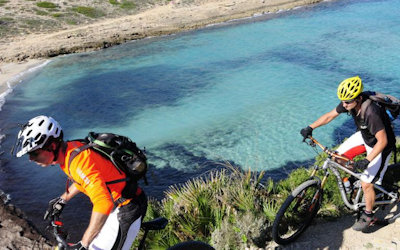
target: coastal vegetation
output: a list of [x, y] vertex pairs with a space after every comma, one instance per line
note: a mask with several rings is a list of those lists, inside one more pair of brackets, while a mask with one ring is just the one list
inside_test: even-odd
[[101, 17], [105, 15], [104, 12], [99, 9], [94, 8], [85, 6], [76, 6], [78, 7], [73, 7], [72, 10], [80, 14], [82, 14], [88, 17], [92, 18], [96, 18]]
[[50, 9], [58, 7], [57, 6], [57, 5], [51, 2], [43, 1], [45, 2], [40, 2], [36, 3], [37, 6], [43, 8], [50, 8]]
[[[166, 229], [149, 234], [147, 242], [151, 249], [164, 249], [179, 242], [190, 240], [198, 240], [210, 243], [215, 249], [244, 249], [250, 247], [264, 248], [272, 240], [270, 234], [274, 218], [280, 206], [292, 190], [308, 178], [312, 167], [301, 167], [293, 171], [284, 179], [277, 181], [267, 178], [265, 172], [242, 171], [226, 162], [224, 169], [208, 173], [201, 177], [188, 181], [182, 185], [170, 187], [165, 193], [165, 197], [162, 201], [150, 200], [146, 221], [161, 216], [165, 217], [170, 221]], [[345, 206], [341, 199], [335, 178], [329, 178], [324, 191], [323, 203], [318, 213], [318, 218], [327, 220], [336, 218], [351, 212]], [[321, 166], [327, 156], [324, 152], [315, 157], [315, 164]], [[400, 143], [397, 143], [397, 159], [400, 159]], [[393, 163], [393, 155], [390, 163]]]
[[[100, 0], [96, 1], [86, 0], [69, 0], [61, 1], [51, 0], [47, 1], [33, 0], [0, 0], [0, 37], [4, 38], [35, 33], [46, 33], [73, 27], [77, 25], [93, 23], [100, 20], [125, 16], [134, 14], [157, 5], [169, 4], [170, 0], [140, 0], [136, 1], [130, 0]], [[180, 0], [179, 3], [183, 5], [187, 3], [196, 2], [192, 0]]]
[[0, 7], [3, 6], [8, 2], [10, 1], [6, 0], [0, 0]]

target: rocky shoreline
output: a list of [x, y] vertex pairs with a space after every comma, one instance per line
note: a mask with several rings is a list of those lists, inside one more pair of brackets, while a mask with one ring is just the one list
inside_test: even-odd
[[40, 234], [36, 228], [27, 220], [23, 212], [12, 204], [7, 204], [0, 200], [0, 239], [1, 245], [0, 249], [7, 249], [18, 250], [39, 249], [41, 250], [52, 249], [52, 245], [50, 241]]
[[120, 44], [128, 41], [140, 39], [147, 37], [165, 35], [171, 34], [187, 30], [191, 30], [207, 26], [207, 25], [224, 22], [229, 20], [249, 17], [260, 14], [275, 13], [283, 10], [287, 10], [320, 2], [321, 0], [228, 0], [208, 0], [206, 1], [196, 1], [192, 4], [185, 5], [181, 5], [179, 1], [172, 1], [168, 4], [154, 7], [137, 14], [99, 21], [88, 25], [84, 25], [73, 28], [46, 34], [33, 34], [4, 39], [0, 44], [0, 63], [19, 62], [29, 59], [42, 58], [47, 58], [65, 54], [93, 51]]

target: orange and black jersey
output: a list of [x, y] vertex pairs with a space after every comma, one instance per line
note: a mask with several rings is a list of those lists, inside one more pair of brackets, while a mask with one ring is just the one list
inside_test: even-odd
[[77, 189], [86, 194], [90, 199], [93, 205], [93, 211], [105, 214], [109, 214], [114, 206], [114, 201], [118, 200], [121, 196], [121, 193], [127, 182], [121, 182], [106, 185], [107, 182], [119, 179], [125, 178], [125, 173], [119, 172], [112, 162], [106, 159], [92, 149], [88, 149], [83, 151], [74, 157], [69, 167], [68, 165], [70, 157], [73, 150], [85, 144], [78, 141], [67, 142], [67, 146], [64, 164], [59, 167], [66, 173], [68, 177], [72, 179]]

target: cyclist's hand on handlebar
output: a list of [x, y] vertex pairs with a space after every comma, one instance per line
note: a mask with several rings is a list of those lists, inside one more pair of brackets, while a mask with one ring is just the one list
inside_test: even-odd
[[309, 136], [313, 136], [312, 135], [313, 128], [312, 128], [309, 126], [306, 127], [302, 129], [301, 129], [300, 133], [303, 137], [303, 141], [305, 141], [305, 138], [306, 140]]
[[83, 246], [81, 242], [79, 242], [77, 243], [67, 247], [68, 250], [87, 250], [88, 248]]
[[354, 162], [353, 167], [354, 170], [364, 171], [368, 166], [370, 162], [368, 159], [364, 159]]
[[59, 197], [56, 198], [49, 201], [48, 208], [45, 213], [43, 218], [44, 220], [51, 219], [55, 217], [59, 217], [63, 209], [67, 202], [63, 199]]

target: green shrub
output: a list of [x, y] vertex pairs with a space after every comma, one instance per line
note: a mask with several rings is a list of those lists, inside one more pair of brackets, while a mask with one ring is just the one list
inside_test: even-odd
[[42, 10], [36, 9], [34, 9], [35, 13], [38, 15], [40, 15], [45, 16], [49, 14], [48, 12]]
[[[210, 242], [214, 231], [214, 240], [217, 242], [224, 237], [225, 231], [232, 229], [231, 225], [236, 225], [237, 235], [240, 236], [239, 240], [243, 246], [254, 245], [256, 241], [260, 241], [260, 237], [256, 236], [263, 232], [270, 222], [266, 222], [267, 218], [264, 211], [272, 208], [273, 212], [266, 212], [275, 214], [277, 209], [272, 201], [271, 203], [265, 195], [266, 190], [260, 188], [259, 183], [262, 177], [263, 173], [243, 172], [231, 166], [227, 166], [227, 168], [219, 171], [211, 172], [208, 176], [191, 180], [182, 185], [170, 187], [165, 193], [166, 197], [158, 204], [152, 204], [147, 215], [150, 219], [157, 214], [168, 218], [169, 222], [166, 229], [154, 235], [149, 235], [150, 249], [164, 249], [179, 242], [189, 240], [199, 240], [205, 242]], [[226, 244], [230, 246], [238, 246], [236, 236], [225, 240], [222, 244]], [[249, 220], [254, 221], [253, 225], [248, 223]], [[238, 226], [246, 221], [246, 225]], [[267, 202], [270, 206], [264, 206]]]
[[65, 22], [70, 25], [77, 25], [78, 23], [78, 21], [74, 19], [66, 19]]
[[134, 2], [128, 1], [123, 1], [120, 6], [120, 8], [129, 10], [134, 9], [136, 8], [136, 4]]
[[[400, 161], [400, 139], [398, 136], [396, 144], [396, 159], [398, 164]], [[394, 162], [394, 154], [392, 153], [390, 161], [390, 164], [393, 164]]]
[[7, 0], [0, 0], [0, 6], [3, 6], [10, 1]]
[[259, 247], [263, 247], [268, 239], [268, 235], [266, 231], [268, 224], [265, 224], [265, 217], [255, 215], [252, 211], [248, 211], [243, 214], [235, 213], [230, 217], [225, 217], [221, 226], [212, 232], [211, 239], [211, 245], [216, 249], [224, 249], [228, 250], [239, 249], [248, 249], [250, 245], [256, 245]]
[[136, 3], [135, 5], [134, 1], [129, 1], [125, 0], [121, 2], [119, 2], [116, 0], [109, 0], [109, 3], [113, 5], [119, 5], [120, 8], [129, 10], [137, 8], [136, 7]]
[[[209, 243], [216, 249], [229, 249], [264, 248], [267, 242], [271, 240], [270, 235], [271, 225], [280, 206], [293, 189], [308, 179], [313, 168], [301, 167], [292, 171], [287, 178], [276, 183], [269, 178], [265, 183], [260, 183], [264, 173], [257, 173], [249, 171], [244, 172], [227, 164], [227, 168], [209, 173], [206, 177], [189, 180], [182, 185], [170, 187], [165, 193], [165, 198], [161, 201], [150, 200], [145, 221], [161, 216], [165, 217], [170, 221], [166, 228], [167, 229], [149, 233], [146, 244], [151, 249], [165, 249], [179, 242], [190, 240], [198, 240]], [[340, 216], [348, 211], [342, 201], [337, 185], [335, 175], [330, 175], [325, 185], [322, 206], [317, 215], [321, 217], [332, 218]], [[316, 164], [320, 165], [328, 157], [323, 152], [315, 156]], [[325, 172], [319, 170], [317, 177], [322, 180]], [[397, 147], [400, 153], [400, 142]]]
[[103, 16], [104, 16], [104, 14], [101, 10], [90, 7], [84, 6], [79, 6], [72, 8], [72, 10], [80, 14], [82, 14], [88, 17], [93, 18], [97, 18]]
[[51, 15], [54, 16], [52, 17], [59, 18], [63, 16], [63, 14], [61, 13], [55, 13]]
[[0, 17], [0, 24], [2, 25], [6, 25], [11, 23], [15, 20], [13, 18], [9, 17]]
[[37, 6], [43, 8], [48, 8], [50, 9], [55, 8], [58, 6], [55, 4], [50, 2], [42, 1], [44, 2], [40, 2], [36, 3]]

